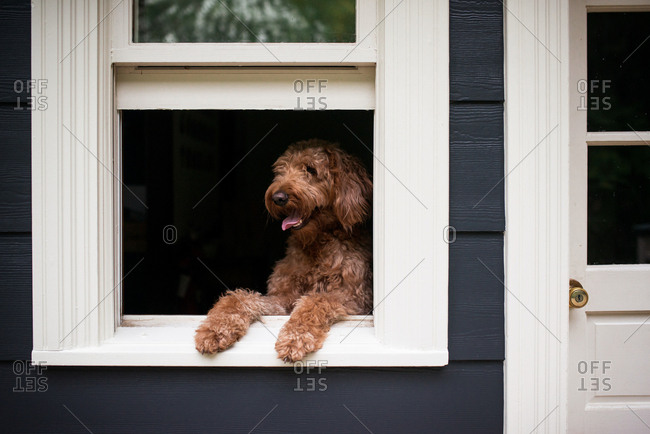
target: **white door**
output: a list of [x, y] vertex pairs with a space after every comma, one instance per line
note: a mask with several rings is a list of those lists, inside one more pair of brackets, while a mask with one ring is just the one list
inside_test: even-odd
[[568, 363], [568, 425], [570, 433], [650, 433], [650, 20], [650, 1], [633, 1], [631, 6], [622, 6], [618, 1], [613, 8], [601, 1], [571, 0], [570, 5], [570, 76], [572, 91], [570, 99], [570, 241], [570, 276], [581, 283], [589, 296], [585, 307], [570, 309], [570, 337]]

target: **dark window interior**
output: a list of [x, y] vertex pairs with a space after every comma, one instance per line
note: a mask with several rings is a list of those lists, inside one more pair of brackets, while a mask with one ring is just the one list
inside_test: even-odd
[[[227, 288], [243, 287], [265, 292], [267, 278], [275, 262], [283, 256], [287, 234], [266, 213], [263, 196], [272, 178], [271, 165], [290, 143], [315, 137], [340, 143], [341, 147], [360, 158], [368, 171], [372, 174], [373, 155], [364, 145], [372, 149], [374, 112], [370, 111], [195, 111], [158, 110], [156, 111], [122, 111], [123, 251], [123, 314], [205, 314]], [[344, 122], [364, 144], [345, 128]]]
[[[583, 84], [581, 108], [587, 111], [587, 131], [618, 131], [627, 132], [650, 131], [650, 82], [647, 78], [650, 55], [650, 12], [631, 12], [627, 13], [589, 13], [587, 18], [588, 80]], [[588, 264], [619, 264], [650, 263], [650, 147], [643, 146], [590, 146], [588, 152]]]
[[650, 146], [590, 146], [588, 152], [588, 264], [621, 264], [650, 263]]
[[650, 62], [650, 12], [613, 13], [589, 13], [587, 19], [588, 31], [588, 80], [579, 90], [581, 94], [580, 108], [587, 110], [588, 120], [588, 131], [650, 131], [650, 81], [648, 77]]

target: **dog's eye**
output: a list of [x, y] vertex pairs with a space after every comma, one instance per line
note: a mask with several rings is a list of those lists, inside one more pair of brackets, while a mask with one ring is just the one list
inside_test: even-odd
[[306, 171], [312, 175], [315, 176], [317, 175], [317, 172], [315, 168], [311, 166], [307, 165], [306, 164], [305, 169]]

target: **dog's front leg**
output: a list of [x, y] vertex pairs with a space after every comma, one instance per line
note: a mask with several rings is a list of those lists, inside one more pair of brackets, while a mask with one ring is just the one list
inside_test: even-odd
[[295, 362], [301, 360], [306, 354], [316, 351], [321, 348], [326, 338], [331, 325], [347, 315], [340, 293], [316, 293], [305, 295], [299, 299], [289, 319], [282, 328], [275, 346], [279, 358], [287, 362]]
[[208, 312], [206, 320], [204, 320], [196, 331], [195, 338], [196, 349], [203, 354], [210, 354], [227, 349], [240, 339], [247, 331], [251, 323], [258, 320], [263, 315], [281, 315], [287, 313], [276, 297], [265, 296], [253, 291], [238, 289], [234, 291], [229, 291], [219, 299], [212, 309]]

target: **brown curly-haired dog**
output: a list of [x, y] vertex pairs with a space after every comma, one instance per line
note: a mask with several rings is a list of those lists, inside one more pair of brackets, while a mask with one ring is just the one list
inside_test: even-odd
[[370, 208], [372, 184], [363, 166], [353, 157], [341, 150], [337, 145], [316, 139], [294, 143], [273, 165], [275, 177], [265, 194], [265, 204], [272, 218], [282, 219], [282, 229], [291, 231], [285, 258], [277, 262], [268, 282], [267, 295], [243, 289], [229, 291], [218, 300], [196, 332], [195, 341], [197, 350], [205, 354], [226, 350], [245, 334], [250, 324], [264, 315], [291, 315], [280, 331], [275, 347], [279, 357], [286, 362], [300, 361], [306, 354], [320, 349], [332, 324], [348, 315], [367, 314], [372, 308], [371, 242], [361, 225], [367, 218]]

